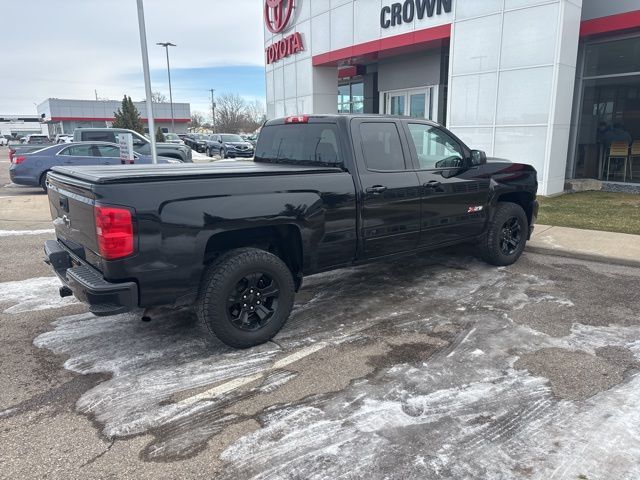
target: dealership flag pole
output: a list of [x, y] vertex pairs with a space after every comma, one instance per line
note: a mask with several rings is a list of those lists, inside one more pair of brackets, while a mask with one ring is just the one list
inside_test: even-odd
[[155, 165], [157, 162], [157, 154], [155, 138], [155, 129], [153, 113], [152, 97], [147, 46], [146, 34], [143, 5], [143, 0], [137, 0], [137, 4], [139, 28], [141, 48], [143, 67], [145, 85], [147, 116], [148, 120], [149, 138], [151, 146], [152, 161]]

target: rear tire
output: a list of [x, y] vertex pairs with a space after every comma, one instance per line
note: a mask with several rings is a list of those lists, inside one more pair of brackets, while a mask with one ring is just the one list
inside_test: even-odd
[[480, 241], [480, 253], [483, 260], [492, 265], [501, 266], [511, 265], [518, 260], [525, 248], [529, 228], [527, 216], [521, 206], [515, 203], [501, 202], [496, 205], [494, 216], [489, 223], [487, 231]]
[[198, 317], [208, 330], [224, 343], [235, 348], [247, 348], [264, 343], [274, 337], [285, 323], [292, 309], [295, 293], [294, 281], [291, 272], [280, 258], [263, 250], [252, 248], [243, 248], [229, 251], [207, 268], [201, 282], [198, 298], [195, 305]]
[[208, 147], [206, 150], [206, 153], [207, 157], [211, 157], [212, 155], [211, 156], [211, 151]]
[[39, 182], [40, 186], [44, 191], [46, 194], [48, 191], [46, 184], [47, 171], [45, 171], [41, 176]]
[[221, 159], [226, 159], [227, 157], [226, 151], [223, 149], [221, 149], [220, 153]]

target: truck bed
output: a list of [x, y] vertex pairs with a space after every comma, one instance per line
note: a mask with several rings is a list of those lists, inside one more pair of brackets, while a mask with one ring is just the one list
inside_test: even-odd
[[54, 167], [52, 171], [65, 176], [93, 184], [134, 183], [143, 183], [176, 178], [206, 178], [247, 176], [286, 175], [341, 172], [341, 168], [317, 166], [303, 166], [235, 161], [219, 161], [205, 164], [188, 164], [127, 165], [124, 169], [119, 166], [94, 166]]

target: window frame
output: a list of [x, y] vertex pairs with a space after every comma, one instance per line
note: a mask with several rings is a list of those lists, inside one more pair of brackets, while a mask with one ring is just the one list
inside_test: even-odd
[[414, 170], [419, 171], [438, 172], [456, 169], [451, 167], [429, 168], [423, 168], [420, 163], [416, 147], [412, 138], [409, 124], [416, 124], [425, 126], [435, 130], [451, 139], [453, 143], [457, 144], [462, 152], [463, 156], [464, 168], [469, 168], [473, 166], [471, 162], [471, 149], [455, 135], [451, 132], [445, 129], [439, 125], [429, 121], [410, 118], [412, 119], [403, 119], [401, 123], [405, 132], [406, 137], [411, 156], [411, 160], [414, 166]]

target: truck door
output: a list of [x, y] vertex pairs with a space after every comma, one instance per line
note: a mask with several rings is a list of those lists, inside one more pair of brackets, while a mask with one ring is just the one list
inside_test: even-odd
[[407, 142], [400, 122], [395, 119], [352, 119], [352, 133], [362, 192], [360, 230], [365, 258], [377, 257], [411, 250], [417, 247], [420, 229], [420, 205], [421, 199], [419, 181], [411, 161]]
[[422, 191], [421, 212], [421, 225], [420, 246], [427, 246], [459, 241], [482, 233], [486, 219], [489, 190], [489, 178], [479, 178], [477, 167], [471, 166], [468, 149], [443, 129], [430, 124], [417, 121], [403, 121]]

